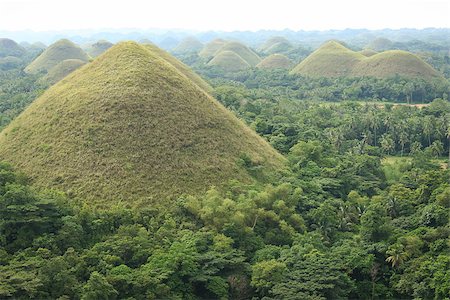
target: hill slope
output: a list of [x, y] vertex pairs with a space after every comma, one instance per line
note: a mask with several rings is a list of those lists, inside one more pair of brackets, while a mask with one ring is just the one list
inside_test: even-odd
[[241, 57], [233, 51], [220, 51], [215, 57], [208, 62], [207, 66], [216, 66], [226, 71], [230, 72], [234, 72], [251, 68], [251, 65]]
[[94, 58], [100, 55], [113, 46], [113, 44], [105, 40], [99, 40], [99, 41], [89, 46], [86, 50], [87, 54]]
[[196, 73], [190, 69], [190, 67], [186, 65], [167, 52], [161, 49], [153, 44], [145, 44], [144, 47], [153, 52], [157, 54], [162, 58], [168, 62], [189, 79], [196, 84], [205, 91], [209, 93], [213, 90], [211, 86], [205, 81]]
[[37, 73], [41, 71], [48, 71], [59, 63], [67, 59], [78, 59], [87, 62], [89, 59], [88, 55], [78, 46], [66, 39], [62, 39], [49, 46], [46, 50], [25, 68], [26, 73]]
[[272, 54], [264, 59], [256, 66], [257, 68], [266, 69], [289, 69], [293, 66], [293, 62], [288, 58], [284, 55], [280, 54]]
[[222, 39], [216, 39], [206, 44], [203, 49], [199, 52], [199, 56], [206, 59], [213, 57], [216, 52], [228, 42]]
[[239, 161], [244, 153], [254, 162], [273, 170], [283, 166], [284, 160], [271, 146], [163, 58], [155, 51], [133, 42], [124, 42], [116, 45], [92, 62], [80, 68], [52, 87], [33, 103], [0, 134], [0, 159], [8, 161], [31, 176], [37, 186], [61, 188], [75, 195], [94, 202], [145, 199], [152, 197], [160, 199], [185, 193], [199, 194], [213, 185], [220, 187], [232, 178], [243, 182], [255, 182]]
[[203, 47], [203, 45], [199, 40], [194, 37], [188, 37], [184, 39], [173, 49], [174, 54], [175, 53], [180, 53], [199, 52]]
[[267, 54], [285, 53], [294, 48], [293, 46], [286, 38], [282, 37], [273, 37], [269, 39], [260, 47], [260, 51]]
[[43, 77], [43, 80], [47, 81], [48, 83], [53, 84], [59, 81], [77, 69], [85, 64], [86, 64], [86, 62], [78, 59], [68, 59], [61, 62], [49, 70], [47, 74]]
[[390, 50], [369, 57], [363, 60], [356, 65], [352, 73], [355, 76], [370, 76], [382, 78], [392, 76], [396, 74], [409, 77], [420, 77], [425, 78], [440, 77], [439, 73], [428, 64], [414, 54], [405, 51], [397, 50]]
[[14, 57], [20, 57], [26, 54], [26, 50], [14, 41], [10, 39], [4, 38], [0, 38], [0, 57], [5, 57], [9, 56]]
[[235, 53], [248, 63], [250, 66], [255, 67], [261, 60], [261, 58], [253, 51], [246, 46], [241, 43], [237, 42], [229, 42], [224, 45], [216, 52], [215, 56], [217, 56], [220, 52], [227, 51], [231, 51]]
[[314, 77], [365, 76], [383, 78], [399, 75], [409, 77], [420, 77], [424, 78], [441, 77], [439, 73], [417, 56], [405, 51], [395, 50], [386, 51], [369, 56], [366, 56], [361, 53], [368, 55], [374, 53], [358, 52], [353, 51], [334, 41], [331, 41], [326, 43], [297, 65], [290, 73]]
[[331, 77], [346, 76], [350, 75], [355, 64], [366, 56], [348, 49], [336, 41], [329, 41], [323, 45], [302, 61], [290, 72], [293, 74], [297, 74], [305, 76], [318, 77], [322, 76], [327, 77]]

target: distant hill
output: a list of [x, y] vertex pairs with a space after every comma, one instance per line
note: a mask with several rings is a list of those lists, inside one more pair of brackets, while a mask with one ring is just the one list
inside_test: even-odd
[[0, 38], [0, 57], [8, 57], [6, 56], [15, 57], [21, 57], [26, 54], [26, 50], [21, 46], [14, 41], [10, 39], [4, 38]]
[[294, 65], [292, 61], [284, 55], [280, 54], [272, 54], [264, 59], [256, 66], [257, 68], [266, 69], [290, 69]]
[[239, 56], [245, 61], [252, 67], [255, 67], [261, 60], [261, 58], [253, 51], [249, 48], [243, 44], [238, 42], [229, 42], [224, 45], [216, 52], [215, 56], [217, 56], [220, 52], [229, 51], [236, 53]]
[[48, 73], [42, 79], [49, 83], [53, 84], [59, 81], [77, 69], [85, 64], [86, 64], [86, 62], [78, 59], [68, 59], [59, 63], [48, 71]]
[[5, 57], [0, 57], [0, 70], [4, 71], [14, 69], [20, 67], [23, 62], [20, 58], [12, 56], [7, 56]]
[[198, 86], [206, 92], [211, 93], [213, 89], [212, 87], [197, 74], [191, 70], [191, 68], [183, 63], [167, 52], [161, 49], [153, 44], [146, 44], [143, 46], [152, 52], [157, 54], [168, 62], [180, 72]]
[[374, 55], [378, 53], [377, 51], [370, 49], [364, 49], [358, 52], [364, 55], [364, 56], [369, 57]]
[[329, 41], [324, 44], [297, 65], [291, 72], [294, 74], [298, 74], [306, 76], [311, 76], [315, 77], [319, 76], [330, 77], [347, 76], [351, 75], [352, 70], [355, 64], [366, 57], [360, 53], [355, 52], [345, 47], [341, 44], [335, 41]]
[[269, 39], [260, 47], [260, 51], [267, 54], [285, 53], [295, 48], [294, 47], [286, 38], [282, 37], [273, 37]]
[[203, 48], [203, 44], [197, 39], [194, 37], [188, 37], [184, 39], [173, 49], [174, 54], [175, 53], [183, 53], [198, 52]]
[[399, 75], [409, 77], [419, 77], [424, 78], [441, 77], [439, 73], [417, 56], [405, 51], [395, 50], [382, 52], [368, 57], [359, 52], [353, 51], [334, 41], [331, 41], [326, 43], [297, 65], [290, 73], [306, 76], [317, 77], [366, 76], [384, 78]]
[[37, 73], [43, 71], [49, 72], [48, 71], [59, 63], [67, 59], [78, 59], [86, 62], [89, 61], [89, 57], [80, 47], [76, 45], [72, 42], [66, 39], [62, 39], [49, 46], [46, 50], [24, 69], [28, 73]]
[[[136, 205], [151, 205], [152, 201], [166, 201], [168, 197], [174, 197], [184, 193], [194, 194], [202, 193], [211, 186], [223, 187], [230, 180], [237, 180], [243, 183], [254, 183], [258, 181], [252, 174], [280, 170], [284, 165], [284, 158], [265, 141], [218, 102], [206, 93], [156, 51], [133, 42], [123, 42], [114, 46], [92, 62], [75, 71], [49, 89], [0, 133], [0, 159], [10, 162], [19, 170], [29, 174], [37, 187], [58, 187], [73, 196], [79, 196], [96, 205], [108, 205], [120, 201], [129, 201]], [[257, 171], [248, 167], [256, 166]]]
[[234, 72], [244, 70], [253, 67], [239, 55], [233, 51], [220, 51], [215, 57], [208, 62], [207, 66], [215, 66], [220, 68], [228, 72]]
[[409, 77], [432, 78], [442, 76], [428, 64], [414, 54], [400, 50], [390, 50], [372, 56], [359, 62], [354, 68], [352, 74], [356, 76], [370, 76], [382, 78], [392, 76], [396, 74]]
[[199, 56], [205, 59], [207, 59], [212, 58], [217, 51], [227, 43], [227, 41], [222, 39], [216, 39], [206, 44], [203, 48], [199, 53]]
[[95, 43], [90, 45], [86, 50], [87, 54], [92, 57], [94, 58], [100, 55], [113, 46], [113, 43], [111, 43], [105, 40], [99, 40], [99, 41]]
[[390, 40], [386, 38], [376, 38], [367, 45], [366, 48], [374, 50], [379, 52], [380, 51], [391, 50], [393, 46], [393, 42]]

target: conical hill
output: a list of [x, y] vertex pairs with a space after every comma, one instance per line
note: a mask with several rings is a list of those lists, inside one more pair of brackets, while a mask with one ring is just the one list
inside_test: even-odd
[[86, 62], [89, 61], [88, 55], [78, 46], [72, 42], [66, 39], [62, 39], [49, 46], [46, 50], [25, 68], [26, 73], [37, 73], [43, 71], [48, 72], [52, 68], [61, 62], [67, 59], [78, 59]]
[[282, 54], [273, 54], [263, 59], [256, 67], [262, 69], [290, 69], [293, 65], [293, 63], [289, 58]]
[[260, 137], [165, 59], [156, 51], [133, 42], [124, 42], [114, 46], [92, 62], [78, 69], [49, 89], [0, 133], [0, 159], [8, 161], [20, 170], [31, 176], [37, 186], [59, 188], [97, 204], [103, 201], [130, 201], [152, 197], [161, 200], [184, 193], [198, 194], [213, 185], [220, 188], [230, 180], [235, 179], [245, 183], [255, 182], [247, 166], [256, 164], [266, 170], [273, 171], [283, 166], [284, 158]]

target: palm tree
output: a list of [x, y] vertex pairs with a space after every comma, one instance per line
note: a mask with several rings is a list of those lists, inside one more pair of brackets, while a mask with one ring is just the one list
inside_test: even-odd
[[390, 255], [386, 258], [386, 262], [387, 262], [391, 263], [392, 267], [396, 268], [403, 264], [409, 258], [409, 254], [404, 249], [403, 245], [399, 244], [395, 244], [390, 247], [389, 248], [386, 252], [386, 254]]

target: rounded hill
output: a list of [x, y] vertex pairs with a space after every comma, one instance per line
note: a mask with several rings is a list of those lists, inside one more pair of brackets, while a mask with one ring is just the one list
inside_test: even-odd
[[76, 45], [72, 42], [66, 39], [62, 39], [49, 46], [46, 50], [25, 68], [26, 73], [37, 73], [43, 71], [47, 72], [59, 63], [67, 59], [78, 59], [86, 62], [89, 61], [89, 57], [80, 47]]
[[9, 57], [7, 56], [14, 57], [21, 57], [26, 54], [26, 50], [21, 46], [18, 44], [13, 40], [5, 38], [0, 38], [0, 57]]
[[293, 65], [292, 61], [284, 55], [280, 54], [272, 54], [264, 59], [256, 66], [257, 68], [266, 69], [290, 69]]
[[208, 62], [207, 66], [215, 66], [220, 68], [228, 72], [234, 72], [243, 70], [251, 68], [251, 65], [240, 56], [236, 53], [232, 51], [220, 51], [215, 57]]
[[393, 45], [393, 42], [390, 40], [386, 38], [381, 38], [381, 37], [375, 39], [368, 44], [366, 48], [372, 49], [376, 51], [383, 51], [392, 49]]
[[124, 42], [114, 46], [92, 62], [77, 70], [49, 89], [0, 133], [0, 159], [8, 161], [19, 169], [31, 175], [37, 187], [56, 187], [97, 204], [118, 201], [131, 201], [135, 204], [150, 205], [149, 198], [161, 201], [185, 193], [193, 194], [202, 193], [211, 186], [223, 187], [230, 180], [252, 183], [256, 181], [242, 162], [243, 156], [254, 165], [267, 170], [276, 170], [283, 167], [284, 158], [266, 142], [214, 99], [206, 93], [157, 52], [133, 42]]
[[294, 48], [292, 44], [286, 38], [282, 37], [272, 37], [267, 40], [260, 48], [261, 52], [269, 54], [282, 53], [288, 52]]
[[347, 76], [351, 75], [354, 65], [366, 57], [360, 53], [355, 52], [347, 48], [341, 44], [335, 41], [329, 41], [323, 45], [302, 61], [290, 72], [294, 74], [313, 77], [332, 77]]
[[114, 45], [110, 42], [105, 40], [101, 40], [89, 46], [86, 50], [87, 54], [92, 57], [94, 58], [100, 55]]
[[228, 42], [222, 39], [216, 39], [206, 44], [203, 49], [199, 52], [199, 56], [206, 59], [213, 57], [216, 52]]
[[77, 69], [85, 64], [86, 64], [86, 62], [78, 59], [68, 59], [59, 63], [48, 71], [48, 73], [42, 79], [49, 83], [53, 84], [59, 81]]
[[400, 75], [408, 77], [416, 77], [427, 78], [440, 77], [440, 74], [420, 58], [413, 54], [405, 51], [397, 50], [390, 50], [374, 55], [363, 60], [356, 65], [351, 75], [358, 76], [368, 76], [384, 78], [396, 75]]
[[188, 37], [184, 39], [173, 49], [174, 54], [175, 53], [183, 53], [198, 52], [203, 48], [203, 44], [197, 39], [194, 37]]
[[217, 56], [220, 52], [229, 51], [236, 53], [239, 56], [245, 61], [252, 67], [255, 67], [261, 60], [261, 58], [253, 51], [249, 48], [243, 44], [238, 42], [229, 42], [224, 45], [216, 52], [215, 56]]

